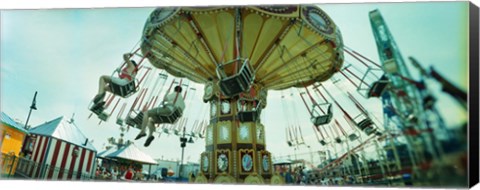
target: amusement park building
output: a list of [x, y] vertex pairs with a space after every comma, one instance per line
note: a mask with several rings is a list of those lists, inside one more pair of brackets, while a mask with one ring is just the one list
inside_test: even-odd
[[34, 164], [22, 164], [21, 169], [26, 176], [31, 178], [61, 180], [69, 180], [89, 178], [94, 175], [95, 169], [95, 159], [97, 152], [93, 146], [74, 123], [65, 119], [63, 116], [31, 129], [30, 131], [30, 137], [32, 140], [32, 150], [31, 160]]
[[10, 159], [6, 159], [6, 156], [19, 156], [20, 151], [25, 137], [28, 133], [21, 124], [16, 122], [6, 114], [3, 111], [1, 114], [0, 137], [0, 141], [1, 159], [0, 166], [2, 166], [0, 169], [0, 173], [5, 173], [14, 172], [17, 164]]
[[16, 156], [18, 156], [20, 152], [24, 138], [28, 132], [25, 130], [23, 126], [16, 122], [6, 114], [3, 111], [1, 114], [0, 137], [0, 145], [1, 153], [4, 154], [13, 154]]

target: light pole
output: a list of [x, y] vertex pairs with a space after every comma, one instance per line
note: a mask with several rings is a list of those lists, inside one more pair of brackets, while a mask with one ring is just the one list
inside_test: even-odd
[[[24, 128], [28, 131], [30, 127], [28, 125], [29, 119], [31, 115], [32, 110], [37, 110], [36, 103], [36, 97], [38, 92], [36, 90], [34, 96], [32, 103], [30, 107], [29, 113], [26, 120]], [[30, 139], [28, 135], [26, 135], [26, 137], [24, 139], [21, 152], [25, 155], [23, 156], [27, 156], [27, 149]]]
[[23, 127], [27, 130], [29, 129], [28, 124], [28, 123], [32, 110], [37, 110], [36, 106], [36, 102], [37, 90], [34, 95], [34, 97], [31, 105], [30, 108], [29, 115], [28, 113], [27, 119], [25, 123], [25, 127]]
[[188, 143], [194, 143], [194, 142], [191, 135], [187, 135], [186, 132], [186, 126], [183, 127], [183, 132], [182, 137], [180, 137], [181, 146], [182, 150], [181, 156], [181, 160], [179, 168], [179, 172], [178, 174], [179, 180], [181, 180], [183, 169], [184, 151], [186, 146], [187, 140], [186, 136], [190, 136]]

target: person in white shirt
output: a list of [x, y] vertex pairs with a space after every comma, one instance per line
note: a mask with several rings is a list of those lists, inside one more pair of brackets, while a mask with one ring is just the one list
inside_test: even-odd
[[149, 136], [146, 141], [144, 145], [147, 148], [154, 139], [153, 133], [155, 130], [155, 124], [152, 118], [158, 115], [167, 116], [173, 113], [178, 108], [181, 114], [185, 108], [185, 104], [183, 99], [181, 95], [182, 88], [180, 86], [176, 86], [173, 92], [165, 96], [164, 100], [162, 102], [161, 106], [148, 110], [149, 111], [144, 111], [142, 123], [140, 128], [141, 130], [135, 139], [136, 140], [146, 136], [146, 127], [148, 124], [149, 132]]
[[112, 178], [112, 180], [116, 181], [118, 178], [119, 173], [118, 168], [119, 167], [114, 167], [111, 172]]

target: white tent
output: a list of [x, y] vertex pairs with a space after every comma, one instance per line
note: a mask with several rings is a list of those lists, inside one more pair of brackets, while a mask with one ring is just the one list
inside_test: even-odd
[[157, 162], [149, 155], [143, 152], [137, 147], [132, 143], [121, 148], [116, 151], [104, 156], [105, 158], [120, 159], [133, 161], [138, 162], [144, 164], [157, 164]]
[[45, 165], [49, 167], [33, 167], [27, 168], [25, 175], [35, 178], [43, 179], [66, 180], [88, 178], [92, 176], [94, 172], [94, 159], [96, 156], [97, 152], [89, 140], [71, 120], [67, 120], [63, 117], [59, 117], [51, 121], [47, 122], [29, 130], [29, 132], [33, 141], [32, 161], [39, 165]]

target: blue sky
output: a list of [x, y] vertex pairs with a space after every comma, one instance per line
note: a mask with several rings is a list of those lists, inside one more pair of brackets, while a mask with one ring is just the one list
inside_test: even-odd
[[[98, 78], [102, 75], [109, 75], [122, 61], [122, 54], [132, 50], [140, 38], [144, 23], [153, 8], [98, 8], [92, 9], [16, 10], [1, 10], [1, 110], [13, 118], [26, 119], [34, 92], [38, 90], [37, 103], [38, 110], [33, 112], [29, 122], [33, 127], [62, 115], [69, 117], [75, 112], [76, 123], [87, 136], [94, 139], [94, 146], [100, 150], [108, 137], [119, 137], [118, 126], [112, 121], [99, 125], [97, 119], [86, 120], [90, 113], [87, 108], [98, 87]], [[437, 3], [387, 3], [343, 4], [323, 4], [319, 5], [337, 24], [342, 32], [345, 45], [378, 62], [377, 52], [368, 17], [368, 12], [375, 9], [380, 10], [406, 61], [407, 56], [414, 56], [425, 66], [433, 65], [437, 70], [463, 89], [467, 89], [467, 47], [467, 4], [458, 2], [439, 2]], [[284, 130], [286, 121], [277, 118], [282, 117], [280, 92], [269, 92], [268, 107], [263, 111], [262, 119], [267, 131], [267, 149], [277, 156], [293, 153], [293, 149], [286, 146]], [[178, 138], [173, 136], [163, 136], [154, 141], [149, 148], [143, 148], [143, 139], [135, 142], [139, 147], [156, 158], [178, 159], [181, 155]], [[296, 90], [293, 90], [295, 96], [293, 104], [300, 117], [294, 119], [301, 125], [306, 139], [315, 151], [323, 149], [315, 140], [306, 110]], [[440, 100], [438, 105], [443, 115], [456, 116], [446, 118], [447, 124], [454, 125], [461, 123], [466, 117], [459, 106], [447, 95], [436, 93]], [[190, 161], [197, 161], [200, 153], [204, 150], [204, 141], [198, 139], [198, 143], [187, 145], [185, 158]], [[374, 114], [380, 114], [380, 105], [378, 100], [362, 100]], [[200, 100], [203, 89], [203, 85], [195, 85], [198, 90], [196, 99], [192, 99], [193, 104], [188, 105], [197, 109], [203, 106]], [[133, 139], [139, 130], [132, 130], [126, 134], [126, 139]], [[432, 82], [432, 91], [439, 92], [441, 87]], [[333, 94], [341, 94], [337, 88], [330, 86]], [[411, 73], [417, 78], [417, 72], [412, 68]], [[189, 118], [197, 118], [191, 110]], [[301, 152], [307, 152], [307, 148], [302, 148]]]

